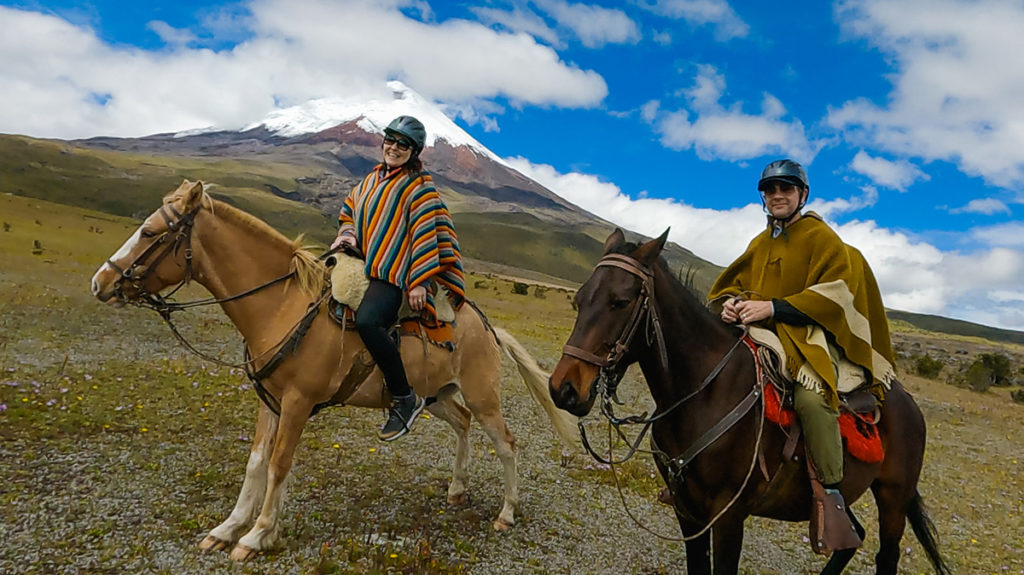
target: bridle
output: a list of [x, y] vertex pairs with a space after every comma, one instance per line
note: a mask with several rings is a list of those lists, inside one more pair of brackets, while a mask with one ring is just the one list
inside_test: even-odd
[[[621, 405], [616, 395], [616, 389], [626, 370], [615, 369], [628, 351], [632, 341], [643, 324], [648, 346], [655, 340], [662, 368], [668, 372], [667, 350], [657, 309], [653, 287], [654, 271], [634, 258], [620, 254], [606, 254], [594, 268], [609, 266], [625, 270], [642, 281], [640, 293], [618, 338], [605, 357], [569, 344], [563, 346], [563, 353], [599, 368], [597, 388], [602, 395], [602, 413], [609, 421], [609, 447], [612, 443], [612, 427], [628, 447], [628, 454], [618, 461], [609, 454], [608, 460], [602, 457], [590, 446], [582, 418], [578, 424], [583, 445], [594, 459], [610, 466], [614, 475], [614, 466], [626, 462], [640, 450], [640, 444], [655, 422], [663, 418], [700, 393], [715, 380], [728, 363], [737, 349], [743, 344], [754, 354], [757, 374], [753, 388], [733, 409], [703, 434], [682, 454], [673, 459], [657, 447], [652, 436], [652, 455], [662, 457], [674, 478], [681, 479], [684, 470], [694, 458], [715, 442], [746, 415], [761, 398], [762, 373], [745, 325], [742, 335], [694, 390], [663, 410], [648, 417], [646, 413], [622, 418], [615, 417], [612, 401]], [[764, 402], [761, 411], [752, 461], [742, 485], [728, 504], [697, 533], [683, 538], [666, 537], [652, 531], [637, 520], [626, 507], [627, 513], [640, 527], [662, 539], [678, 541], [690, 541], [702, 535], [736, 502], [749, 480], [755, 464], [764, 426]], [[634, 441], [627, 438], [621, 429], [622, 424], [638, 424], [644, 426]], [[625, 501], [616, 475], [615, 480], [625, 507]]]
[[[170, 319], [173, 312], [195, 307], [225, 303], [243, 298], [286, 280], [296, 275], [295, 270], [255, 287], [225, 298], [206, 298], [183, 302], [167, 301], [171, 296], [191, 281], [193, 254], [191, 247], [191, 236], [196, 216], [202, 207], [201, 202], [184, 214], [177, 211], [173, 205], [168, 203], [161, 206], [158, 212], [163, 218], [168, 228], [149, 246], [124, 269], [108, 258], [106, 262], [121, 276], [115, 283], [113, 295], [122, 301], [135, 306], [154, 310], [161, 316], [179, 342], [192, 353], [206, 360], [226, 367], [250, 369], [256, 359], [247, 357], [243, 363], [229, 363], [200, 351], [184, 338]], [[175, 254], [184, 247], [185, 269], [182, 280], [167, 295], [151, 292], [142, 285], [149, 273], [170, 255]], [[124, 290], [125, 282], [137, 291], [137, 295], [129, 297]], [[307, 321], [312, 312], [307, 312], [307, 316], [303, 318], [297, 326]], [[324, 299], [322, 295], [317, 304]], [[289, 334], [294, 334], [296, 327]]]
[[[633, 305], [631, 313], [618, 338], [605, 357], [569, 344], [563, 345], [563, 353], [599, 368], [598, 382], [593, 393], [600, 393], [602, 398], [602, 413], [630, 448], [628, 454], [620, 461], [606, 460], [592, 449], [587, 438], [584, 422], [580, 420], [578, 424], [584, 446], [594, 459], [605, 464], [625, 463], [639, 450], [639, 444], [654, 422], [664, 418], [670, 413], [700, 393], [713, 382], [729, 362], [738, 347], [747, 341], [745, 328], [743, 334], [695, 389], [663, 410], [648, 417], [646, 413], [620, 418], [615, 416], [612, 402], [622, 405], [616, 394], [618, 385], [624, 375], [625, 369], [618, 369], [619, 363], [627, 353], [634, 338], [643, 325], [648, 346], [656, 342], [661, 368], [668, 372], [667, 349], [655, 300], [654, 286], [654, 269], [627, 255], [613, 253], [605, 255], [594, 268], [615, 267], [626, 271], [641, 280], [641, 290]], [[738, 420], [753, 404], [758, 395], [755, 389], [738, 407], [741, 413], [734, 412], [720, 423], [726, 427], [718, 427], [714, 434], [702, 436], [680, 463], [684, 466]], [[637, 424], [645, 426], [634, 441], [628, 440], [619, 427], [624, 424]]]
[[[165, 303], [160, 295], [150, 292], [142, 284], [152, 270], [171, 254], [177, 254], [179, 249], [184, 245], [185, 271], [182, 282], [171, 292], [172, 294], [190, 281], [192, 274], [192, 266], [191, 233], [196, 215], [201, 208], [201, 203], [183, 215], [176, 210], [173, 205], [168, 203], [161, 206], [158, 212], [163, 218], [168, 229], [140, 254], [134, 258], [126, 268], [122, 268], [111, 259], [105, 261], [121, 276], [115, 284], [114, 295], [123, 301], [141, 300], [146, 303], [159, 305]], [[138, 296], [130, 298], [124, 292], [125, 281], [138, 292]], [[153, 261], [147, 261], [155, 254]]]
[[643, 325], [647, 342], [650, 346], [652, 335], [656, 342], [662, 367], [668, 370], [667, 351], [655, 300], [653, 284], [654, 273], [652, 269], [626, 254], [606, 254], [596, 265], [595, 269], [602, 267], [614, 267], [624, 270], [640, 279], [641, 285], [639, 296], [635, 299], [629, 319], [624, 325], [619, 336], [604, 358], [577, 346], [567, 344], [563, 346], [563, 353], [599, 368], [599, 380], [598, 387], [605, 399], [610, 398], [621, 405], [616, 393], [618, 385], [624, 375], [624, 370], [617, 369], [619, 363], [628, 351], [634, 338]]

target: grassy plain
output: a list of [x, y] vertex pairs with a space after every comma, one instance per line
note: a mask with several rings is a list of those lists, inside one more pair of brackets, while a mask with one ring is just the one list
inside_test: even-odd
[[[510, 365], [503, 366], [504, 412], [518, 440], [523, 505], [517, 526], [507, 534], [493, 534], [489, 526], [500, 505], [499, 465], [482, 433], [474, 427], [471, 500], [465, 507], [447, 508], [443, 501], [451, 461], [450, 433], [437, 421], [422, 421], [412, 435], [393, 445], [380, 444], [372, 435], [382, 415], [372, 410], [330, 409], [310, 421], [300, 445], [283, 519], [284, 549], [238, 567], [223, 554], [201, 554], [195, 547], [204, 534], [228, 515], [240, 488], [258, 400], [238, 370], [214, 366], [184, 352], [155, 314], [132, 308], [115, 309], [96, 302], [87, 289], [90, 276], [136, 227], [134, 221], [28, 198], [0, 194], [0, 372], [0, 573], [684, 573], [682, 546], [647, 535], [628, 518], [609, 474], [580, 453], [560, 468], [558, 446]], [[980, 394], [907, 375], [903, 378], [921, 406], [929, 425], [929, 443], [921, 490], [939, 532], [943, 552], [956, 574], [1024, 574], [1024, 406], [1010, 403], [1005, 390]], [[495, 323], [508, 329], [549, 369], [557, 359], [575, 317], [565, 290], [514, 295], [509, 282], [496, 276], [470, 275], [470, 295]], [[742, 573], [816, 573], [822, 563], [803, 541], [806, 526], [750, 519]], [[649, 458], [637, 457], [621, 472], [628, 509], [649, 527], [667, 536], [679, 536], [669, 509], [653, 502], [660, 485]], [[177, 319], [186, 336], [207, 352], [237, 362], [242, 343], [218, 309], [203, 309]], [[853, 504], [870, 534], [849, 573], [869, 573], [876, 544], [873, 503], [867, 497]], [[901, 573], [931, 572], [918, 544], [908, 532]], [[649, 408], [643, 383], [631, 372], [622, 395], [636, 412]], [[943, 341], [969, 351], [978, 342]], [[900, 338], [933, 337], [908, 332]]]

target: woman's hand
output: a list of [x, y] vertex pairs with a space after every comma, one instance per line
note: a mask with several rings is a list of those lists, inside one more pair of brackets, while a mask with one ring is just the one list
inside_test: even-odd
[[337, 236], [333, 243], [331, 244], [330, 249], [333, 250], [339, 247], [343, 244], [345, 244], [353, 248], [357, 247], [355, 238], [347, 234]]
[[426, 303], [427, 295], [427, 291], [425, 287], [420, 285], [409, 290], [408, 295], [408, 299], [410, 307], [413, 311], [418, 311], [422, 310]]

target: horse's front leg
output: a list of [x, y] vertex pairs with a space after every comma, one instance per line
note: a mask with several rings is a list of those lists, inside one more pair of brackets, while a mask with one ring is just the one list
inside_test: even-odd
[[257, 516], [266, 491], [268, 464], [278, 426], [278, 418], [262, 402], [258, 412], [258, 418], [252, 446], [246, 467], [245, 477], [235, 506], [228, 518], [212, 530], [199, 544], [201, 550], [226, 550], [235, 543]]
[[294, 452], [312, 409], [312, 403], [296, 395], [290, 397], [286, 395], [283, 399], [280, 419], [267, 472], [267, 484], [261, 511], [254, 525], [237, 543], [231, 553], [231, 559], [237, 561], [245, 561], [261, 551], [272, 549], [278, 543], [280, 511], [283, 505], [286, 483], [292, 465]]
[[743, 522], [746, 517], [740, 517], [736, 514], [727, 513], [718, 520], [712, 529], [713, 551], [713, 575], [737, 575], [744, 534], [744, 527]]
[[[711, 575], [711, 534], [709, 530], [698, 536], [685, 542], [686, 554], [687, 575]], [[689, 537], [699, 532], [703, 526], [691, 523], [680, 518], [679, 521], [684, 537]]]

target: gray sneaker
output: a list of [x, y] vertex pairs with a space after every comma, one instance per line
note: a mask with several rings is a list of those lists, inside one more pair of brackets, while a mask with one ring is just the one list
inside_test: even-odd
[[386, 421], [378, 433], [378, 438], [383, 441], [392, 441], [406, 434], [411, 428], [417, 416], [421, 413], [425, 406], [425, 400], [415, 395], [415, 393], [411, 393], [407, 396], [394, 398]]

